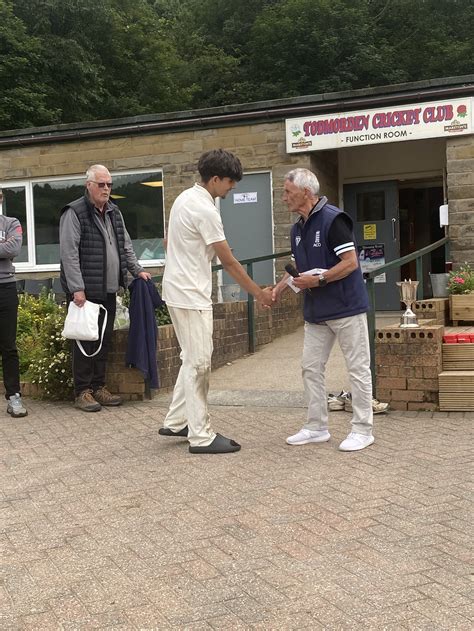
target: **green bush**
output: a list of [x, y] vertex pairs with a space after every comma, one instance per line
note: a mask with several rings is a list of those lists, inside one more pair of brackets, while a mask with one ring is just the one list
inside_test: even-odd
[[62, 306], [56, 304], [52, 297], [43, 292], [38, 299], [29, 295], [21, 295], [19, 301], [17, 343], [20, 361], [20, 372], [23, 379], [39, 385], [41, 389], [43, 398], [51, 400], [62, 400], [71, 398], [73, 390], [71, 355], [71, 343], [61, 336], [67, 310]]

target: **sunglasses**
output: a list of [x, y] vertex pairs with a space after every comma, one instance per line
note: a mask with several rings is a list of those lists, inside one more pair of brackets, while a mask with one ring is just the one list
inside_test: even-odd
[[90, 180], [91, 181], [95, 183], [100, 189], [107, 187], [111, 190], [113, 186], [113, 182], [97, 182]]

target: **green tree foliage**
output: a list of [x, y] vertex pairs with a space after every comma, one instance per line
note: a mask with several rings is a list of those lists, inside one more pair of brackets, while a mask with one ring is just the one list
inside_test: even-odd
[[251, 51], [248, 67], [250, 75], [261, 76], [260, 95], [275, 97], [343, 90], [381, 83], [389, 83], [398, 78], [396, 71], [387, 61], [390, 52], [386, 42], [377, 42], [373, 21], [370, 17], [368, 3], [351, 0], [285, 0], [278, 5], [262, 12], [256, 20], [250, 36], [249, 46]]
[[474, 4], [472, 0], [420, 0], [416, 2], [409, 0], [396, 0], [392, 2], [378, 0], [373, 3], [373, 15], [375, 20], [379, 40], [386, 40], [390, 47], [392, 64], [398, 68], [404, 81], [412, 81], [437, 77], [462, 75], [472, 73], [474, 66]]
[[473, 66], [473, 0], [288, 0], [161, 0], [0, 0], [0, 76], [3, 85], [0, 100], [0, 124], [2, 128], [120, 117], [359, 88], [471, 73]]
[[110, 118], [179, 109], [186, 105], [189, 91], [177, 80], [182, 64], [172, 44], [172, 39], [166, 32], [166, 25], [146, 0], [22, 0], [13, 0], [14, 18], [29, 36], [25, 39], [36, 46], [35, 51], [42, 61], [42, 72], [37, 72], [31, 85], [40, 87], [46, 107], [54, 119], [64, 122]]
[[37, 80], [43, 71], [43, 65], [41, 57], [41, 40], [27, 34], [26, 26], [22, 20], [14, 15], [12, 1], [0, 0], [0, 129], [6, 129], [14, 127], [28, 127], [33, 125], [46, 124], [57, 121], [56, 108], [49, 109], [46, 104], [46, 91], [42, 82]]

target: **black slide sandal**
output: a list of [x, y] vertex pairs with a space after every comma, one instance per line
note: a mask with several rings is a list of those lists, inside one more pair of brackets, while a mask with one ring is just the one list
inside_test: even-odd
[[189, 452], [196, 454], [202, 453], [207, 454], [211, 454], [230, 453], [239, 451], [242, 446], [235, 441], [231, 439], [225, 437], [220, 434], [216, 434], [215, 438], [211, 444], [207, 446], [189, 446]]
[[188, 435], [188, 427], [186, 424], [186, 426], [177, 432], [173, 432], [171, 429], [164, 427], [160, 428], [158, 432], [159, 434], [163, 436], [174, 437], [187, 437]]

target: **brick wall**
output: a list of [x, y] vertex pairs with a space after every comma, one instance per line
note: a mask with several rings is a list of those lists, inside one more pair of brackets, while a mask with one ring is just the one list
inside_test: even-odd
[[[249, 353], [247, 302], [240, 301], [214, 304], [214, 349], [212, 364], [213, 370]], [[270, 310], [256, 309], [255, 316], [256, 344], [257, 348], [286, 333], [290, 332], [303, 323], [301, 296], [287, 291], [279, 304]], [[126, 399], [137, 400], [145, 398], [145, 388], [142, 375], [138, 370], [125, 367], [125, 359], [128, 331], [114, 331], [113, 346], [108, 363], [107, 382], [111, 390], [120, 394]], [[179, 357], [179, 347], [172, 325], [158, 327], [157, 361], [159, 374], [160, 389], [168, 389], [173, 387], [181, 364]]]
[[[283, 120], [269, 123], [245, 124], [193, 131], [141, 134], [98, 140], [86, 140], [45, 144], [16, 148], [5, 148], [0, 150], [0, 180], [7, 180], [62, 176], [83, 174], [90, 165], [96, 163], [104, 164], [111, 170], [127, 170], [149, 168], [158, 168], [163, 170], [164, 185], [163, 189], [166, 217], [174, 200], [180, 192], [194, 183], [197, 175], [196, 165], [201, 154], [208, 149], [223, 147], [236, 153], [240, 158], [246, 172], [269, 169], [272, 173], [275, 252], [289, 249], [289, 229], [294, 220], [288, 212], [281, 199], [283, 176], [289, 169], [299, 166], [310, 168], [310, 155], [287, 155], [285, 148], [285, 126]], [[337, 190], [337, 181], [331, 187]], [[285, 265], [278, 262], [279, 270]]]
[[[273, 192], [274, 243], [276, 252], [289, 249], [289, 229], [294, 220], [281, 200], [284, 174], [290, 169], [298, 166], [314, 169], [321, 182], [321, 192], [327, 195], [332, 203], [338, 203], [338, 151], [326, 151], [304, 154], [287, 154], [285, 150], [285, 132], [283, 120], [264, 123], [232, 125], [220, 128], [180, 132], [141, 134], [113, 138], [44, 144], [17, 148], [4, 148], [0, 150], [0, 180], [7, 181], [37, 177], [50, 177], [83, 174], [92, 163], [103, 163], [113, 170], [152, 168], [163, 168], [165, 211], [168, 211], [177, 195], [195, 181], [197, 160], [204, 150], [223, 147], [233, 151], [241, 158], [245, 171], [270, 170], [272, 174]], [[455, 263], [474, 262], [474, 135], [447, 139], [447, 178], [450, 213], [450, 231], [452, 259]], [[285, 262], [277, 261], [277, 271], [281, 272]]]
[[474, 265], [474, 136], [461, 136], [447, 140], [447, 178], [449, 202], [449, 234], [451, 242], [451, 257], [456, 266], [466, 261]]
[[[166, 221], [173, 201], [181, 191], [193, 184], [197, 176], [196, 164], [202, 152], [214, 148], [223, 147], [236, 153], [241, 159], [245, 172], [268, 170], [272, 172], [273, 200], [274, 251], [279, 252], [290, 249], [289, 232], [294, 219], [282, 201], [283, 179], [288, 170], [297, 167], [312, 168], [321, 180], [321, 191], [328, 196], [332, 203], [337, 203], [337, 151], [326, 151], [315, 154], [286, 154], [285, 125], [283, 121], [236, 125], [219, 128], [180, 132], [158, 133], [135, 135], [99, 140], [87, 140], [46, 144], [16, 148], [0, 149], [0, 180], [8, 180], [83, 174], [90, 165], [96, 163], [104, 164], [111, 170], [158, 168], [163, 170], [163, 189]], [[276, 268], [278, 275], [282, 273], [286, 261], [276, 260]], [[45, 273], [37, 273], [36, 277], [45, 277]]]
[[402, 410], [436, 410], [438, 406], [439, 389], [438, 376], [442, 369], [442, 338], [445, 326], [435, 324], [428, 320], [420, 320], [418, 329], [403, 329], [396, 325], [389, 326], [376, 330], [375, 357], [376, 387], [377, 398], [389, 402], [393, 409]]

